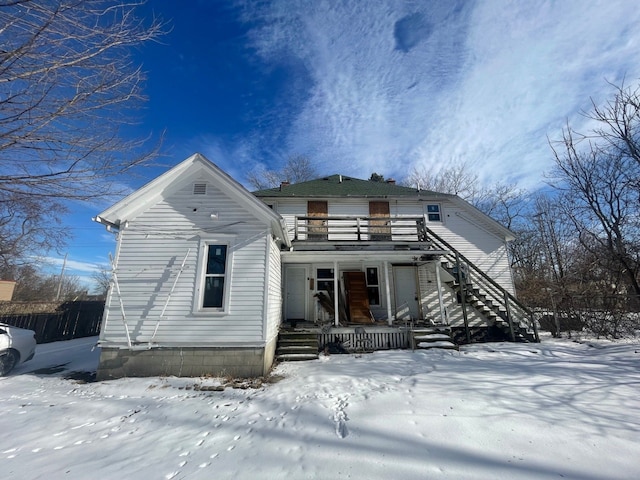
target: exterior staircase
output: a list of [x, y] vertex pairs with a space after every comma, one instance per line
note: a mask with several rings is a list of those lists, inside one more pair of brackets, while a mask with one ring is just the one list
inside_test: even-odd
[[449, 349], [458, 350], [458, 345], [455, 344], [451, 336], [451, 328], [444, 325], [438, 325], [436, 326], [420, 328], [415, 328], [411, 330], [411, 347], [413, 350], [428, 349]]
[[423, 241], [429, 241], [437, 249], [448, 251], [441, 265], [444, 270], [452, 280], [444, 282], [455, 291], [462, 305], [466, 334], [467, 343], [471, 343], [471, 335], [467, 317], [467, 308], [473, 308], [503, 333], [506, 337], [515, 342], [539, 342], [536, 322], [531, 311], [525, 306], [512, 294], [505, 289], [424, 224], [418, 225], [422, 232], [421, 237]]
[[318, 337], [317, 333], [303, 330], [287, 329], [282, 329], [279, 333], [276, 350], [276, 359], [279, 361], [301, 361], [318, 359]]

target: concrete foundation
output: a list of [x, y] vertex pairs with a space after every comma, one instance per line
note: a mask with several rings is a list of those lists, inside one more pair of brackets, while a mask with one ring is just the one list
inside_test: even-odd
[[103, 347], [101, 353], [97, 376], [98, 381], [127, 377], [169, 376], [188, 377], [210, 376], [219, 377], [229, 376], [238, 378], [255, 377], [263, 376], [269, 373], [274, 360], [276, 340], [275, 339], [264, 347], [163, 347], [141, 350], [134, 350]]

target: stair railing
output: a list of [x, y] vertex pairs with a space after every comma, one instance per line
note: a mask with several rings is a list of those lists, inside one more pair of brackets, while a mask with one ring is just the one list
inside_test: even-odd
[[[456, 267], [458, 272], [457, 279], [461, 289], [461, 297], [465, 302], [469, 294], [468, 289], [472, 286], [476, 286], [485, 295], [492, 305], [488, 305], [495, 313], [508, 323], [511, 337], [515, 340], [514, 324], [527, 330], [532, 329], [535, 341], [539, 343], [539, 337], [536, 322], [531, 311], [512, 294], [494, 280], [446, 241], [426, 226], [425, 221], [419, 221], [418, 228], [423, 231], [422, 237], [429, 240], [435, 248], [451, 252], [445, 255]], [[465, 327], [469, 336], [467, 321], [465, 317]], [[466, 318], [466, 308], [463, 308], [464, 315]], [[493, 308], [494, 303], [497, 307]]]

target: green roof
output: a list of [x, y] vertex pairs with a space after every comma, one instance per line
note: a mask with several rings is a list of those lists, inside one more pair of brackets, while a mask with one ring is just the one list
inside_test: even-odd
[[336, 174], [312, 180], [288, 185], [282, 185], [275, 188], [259, 190], [252, 193], [258, 197], [375, 197], [413, 197], [450, 196], [426, 190], [417, 190], [416, 188], [400, 186], [386, 181], [380, 182], [359, 179]]

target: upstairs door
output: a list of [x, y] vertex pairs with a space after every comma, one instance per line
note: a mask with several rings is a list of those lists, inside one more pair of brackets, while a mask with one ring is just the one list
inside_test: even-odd
[[327, 201], [308, 201], [308, 217], [315, 217], [312, 219], [308, 220], [308, 224], [307, 239], [311, 241], [322, 241], [328, 239], [328, 231], [326, 218], [328, 215], [328, 206]]
[[383, 201], [371, 201], [369, 204], [369, 218], [370, 216], [369, 224], [370, 240], [377, 241], [391, 241], [391, 228], [389, 222], [390, 213], [389, 202]]
[[417, 271], [416, 267], [410, 266], [394, 266], [393, 270], [395, 289], [394, 288], [395, 295], [396, 319], [405, 320], [416, 320], [421, 318], [420, 310], [417, 277]]

